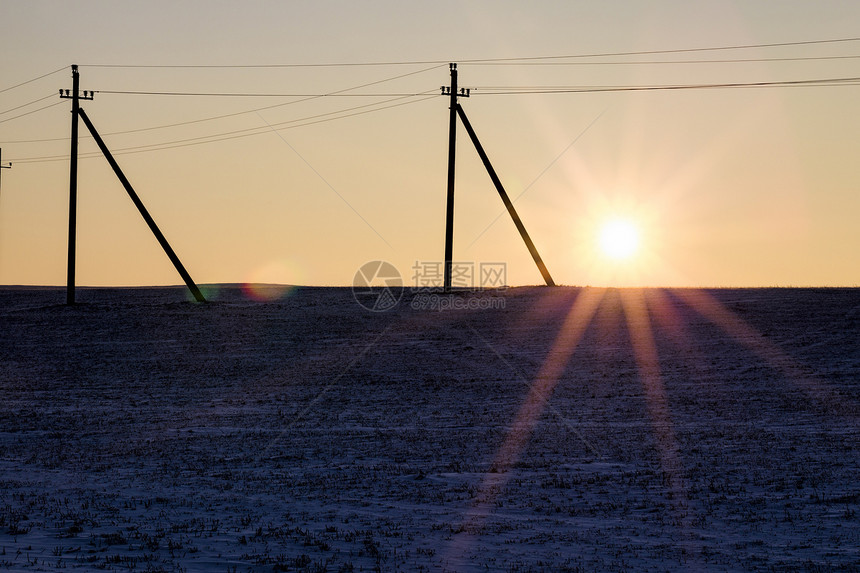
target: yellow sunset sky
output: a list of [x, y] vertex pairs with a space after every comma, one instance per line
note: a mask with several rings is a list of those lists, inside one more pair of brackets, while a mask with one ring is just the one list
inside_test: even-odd
[[[414, 263], [443, 260], [449, 102], [438, 89], [450, 81], [448, 62], [458, 62], [459, 86], [473, 89], [461, 103], [543, 259], [558, 284], [609, 286], [859, 286], [860, 232], [860, 3], [853, 1], [402, 2], [0, 1], [0, 145], [4, 165], [0, 181], [0, 285], [65, 285], [68, 211], [70, 104], [56, 93], [71, 88], [71, 64], [80, 65], [81, 89], [98, 92], [82, 105], [195, 281], [348, 285], [363, 262], [382, 259], [395, 265], [410, 285]], [[93, 286], [182, 284], [179, 278], [81, 123], [78, 199], [77, 284]], [[455, 261], [506, 263], [508, 284], [538, 284], [543, 281], [462, 127], [458, 125], [454, 249]], [[620, 219], [634, 225], [639, 242], [628, 256], [612, 256], [601, 247], [607, 222]], [[822, 85], [797, 85], [812, 80], [843, 80]], [[694, 89], [638, 89], [697, 85]]]

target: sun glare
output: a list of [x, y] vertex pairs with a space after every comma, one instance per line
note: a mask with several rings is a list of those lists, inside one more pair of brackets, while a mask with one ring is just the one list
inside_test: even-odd
[[608, 221], [604, 224], [600, 231], [599, 240], [599, 246], [604, 255], [614, 260], [623, 260], [628, 259], [634, 255], [638, 250], [639, 246], [639, 235], [637, 227], [630, 221], [622, 219], [616, 219]]

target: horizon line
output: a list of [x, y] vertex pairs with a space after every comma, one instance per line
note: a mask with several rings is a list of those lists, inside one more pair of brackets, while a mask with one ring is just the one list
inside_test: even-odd
[[[559, 284], [548, 286], [542, 283], [495, 286], [471, 286], [451, 287], [456, 291], [493, 291], [523, 288], [541, 288], [550, 289], [554, 288], [633, 289], [668, 289], [734, 290], [775, 289], [849, 289], [860, 288], [860, 284], [847, 285], [843, 284], [771, 285], [723, 285], [719, 286], [685, 285], [625, 285]], [[354, 288], [353, 284], [299, 284], [256, 282], [206, 282], [197, 284], [201, 287], [240, 288], [251, 286], [259, 287], [284, 288]], [[188, 289], [186, 284], [153, 284], [149, 285], [76, 285], [75, 289], [173, 289]], [[30, 289], [65, 290], [67, 285], [51, 284], [0, 284], [0, 289]], [[402, 285], [402, 289], [417, 290], [427, 289], [432, 291], [443, 290], [442, 286], [424, 286]]]

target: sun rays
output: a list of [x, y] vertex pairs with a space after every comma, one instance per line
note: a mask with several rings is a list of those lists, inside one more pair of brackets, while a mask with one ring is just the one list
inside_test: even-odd
[[696, 360], [702, 356], [689, 332], [689, 309], [720, 330], [731, 340], [789, 380], [802, 383], [805, 391], [815, 397], [826, 397], [826, 389], [806, 375], [800, 365], [743, 319], [706, 291], [690, 289], [665, 290], [659, 289], [607, 289], [586, 288], [579, 290], [538, 372], [531, 382], [526, 396], [495, 454], [489, 471], [483, 478], [471, 506], [464, 516], [459, 533], [452, 542], [449, 553], [450, 564], [461, 563], [482, 533], [484, 524], [491, 515], [524, 454], [541, 418], [551, 405], [552, 394], [562, 379], [581, 342], [599, 314], [609, 311], [608, 296], [618, 296], [621, 303], [610, 310], [623, 316], [610, 322], [627, 332], [655, 449], [656, 460], [663, 475], [664, 495], [673, 521], [679, 529], [678, 543], [694, 563], [700, 550], [693, 531], [695, 511], [688, 502], [684, 463], [673, 414], [671, 389], [667, 389], [662, 371], [660, 354], [663, 343], [658, 344], [658, 335], [690, 359], [692, 371], [701, 373], [708, 369]]

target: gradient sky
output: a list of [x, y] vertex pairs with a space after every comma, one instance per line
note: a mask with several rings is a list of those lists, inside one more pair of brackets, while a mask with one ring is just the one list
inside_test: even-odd
[[[436, 93], [449, 81], [448, 62], [459, 62], [460, 86], [479, 88], [462, 104], [510, 195], [518, 211], [557, 283], [578, 285], [725, 286], [860, 286], [860, 116], [857, 105], [860, 86], [508, 95], [481, 94], [494, 86], [586, 86], [771, 82], [860, 76], [860, 42], [589, 59], [578, 65], [489, 65], [465, 60], [629, 52], [858, 38], [860, 2], [809, 1], [407, 2], [21, 1], [0, 2], [0, 145], [4, 164], [0, 197], [0, 284], [65, 284], [68, 203], [69, 102], [56, 97], [13, 109], [71, 87], [70, 64], [81, 65], [81, 90], [324, 94], [417, 72], [351, 92], [375, 97], [191, 97], [99, 93], [82, 106], [114, 151], [260, 128], [256, 135], [141, 153], [118, 153], [117, 160], [197, 283], [253, 281], [324, 285], [349, 285], [357, 268], [372, 259], [392, 261], [411, 285], [413, 263], [439, 261], [443, 255], [449, 101], [442, 96], [393, 100], [394, 94]], [[180, 279], [101, 156], [90, 139], [80, 139], [77, 281], [79, 285], [182, 284]], [[454, 254], [459, 262], [506, 262], [509, 284], [540, 284], [541, 276], [506, 213], [498, 197], [463, 129], [459, 126]], [[598, 248], [601, 224], [616, 215], [640, 225], [640, 253], [628, 261], [610, 261]], [[370, 66], [173, 68], [132, 66], [317, 64], [417, 61], [432, 63]], [[372, 103], [405, 105], [324, 122], [304, 119]], [[757, 59], [753, 62], [630, 64], [618, 62]], [[231, 117], [144, 131], [139, 130], [227, 115]], [[778, 61], [762, 59], [859, 56], [855, 58]], [[13, 89], [6, 89], [61, 68], [57, 73]], [[52, 107], [15, 119], [10, 118], [55, 103]]]

